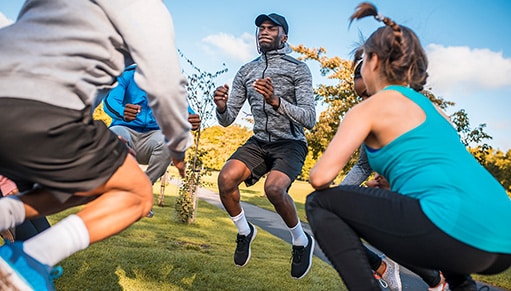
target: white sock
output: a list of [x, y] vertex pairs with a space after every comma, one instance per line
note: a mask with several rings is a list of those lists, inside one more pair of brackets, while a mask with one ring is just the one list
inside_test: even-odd
[[16, 196], [9, 196], [0, 199], [0, 230], [6, 230], [14, 227], [22, 223], [25, 219], [25, 214], [24, 203]]
[[308, 239], [304, 232], [300, 220], [297, 225], [293, 228], [289, 228], [292, 238], [292, 245], [297, 246], [307, 246], [308, 244]]
[[242, 209], [241, 213], [234, 217], [231, 217], [232, 220], [236, 226], [240, 235], [249, 235], [251, 231], [247, 220], [246, 219], [243, 209]]
[[53, 226], [24, 242], [23, 248], [26, 253], [42, 263], [50, 266], [54, 266], [59, 262], [75, 253], [88, 247], [90, 242], [89, 237], [89, 233], [84, 223], [80, 217], [76, 215], [70, 215]]

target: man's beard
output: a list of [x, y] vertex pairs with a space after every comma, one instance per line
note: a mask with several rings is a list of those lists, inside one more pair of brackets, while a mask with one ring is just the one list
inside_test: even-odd
[[271, 43], [265, 42], [259, 42], [259, 47], [261, 52], [268, 52], [274, 50], [276, 50], [282, 48], [282, 46], [279, 41], [278, 39], [274, 39]]

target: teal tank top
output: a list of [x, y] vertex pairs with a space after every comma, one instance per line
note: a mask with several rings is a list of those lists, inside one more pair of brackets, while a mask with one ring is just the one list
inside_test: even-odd
[[389, 180], [392, 191], [420, 200], [422, 211], [436, 226], [452, 237], [474, 247], [491, 252], [511, 254], [511, 200], [502, 186], [467, 150], [453, 126], [439, 113], [428, 98], [410, 88], [399, 86], [388, 86], [383, 90], [396, 90], [417, 104], [425, 113], [426, 117], [425, 121], [413, 129], [401, 135], [380, 149], [372, 150], [364, 145], [371, 167]]

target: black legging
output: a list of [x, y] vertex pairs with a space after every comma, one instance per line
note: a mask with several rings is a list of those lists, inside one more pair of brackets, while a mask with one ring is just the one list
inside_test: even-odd
[[423, 213], [418, 200], [383, 189], [352, 186], [340, 186], [312, 193], [307, 197], [306, 206], [307, 218], [317, 241], [343, 280], [349, 290], [380, 290], [372, 272], [361, 238], [387, 255], [400, 264], [407, 266], [415, 266], [423, 268], [443, 271], [452, 290], [465, 281], [470, 273], [493, 274], [506, 270], [511, 264], [511, 256], [487, 252], [474, 248], [452, 238], [436, 227]]

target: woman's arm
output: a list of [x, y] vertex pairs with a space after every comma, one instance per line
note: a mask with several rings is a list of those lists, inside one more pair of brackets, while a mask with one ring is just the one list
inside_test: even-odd
[[323, 154], [311, 170], [309, 177], [310, 184], [316, 189], [321, 189], [328, 188], [340, 171], [347, 163], [354, 152], [362, 143], [371, 131], [371, 126], [372, 120], [370, 114], [370, 108], [363, 103], [354, 107], [346, 114], [337, 131], [334, 137]]

